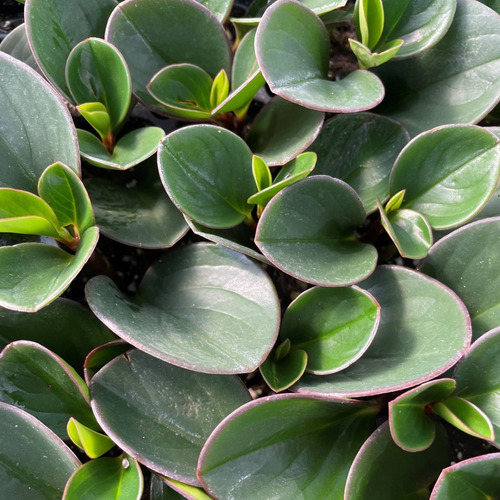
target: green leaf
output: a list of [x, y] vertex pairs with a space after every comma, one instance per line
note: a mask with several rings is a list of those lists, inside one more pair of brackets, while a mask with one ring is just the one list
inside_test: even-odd
[[358, 403], [336, 400], [314, 399], [287, 394], [258, 399], [241, 407], [222, 422], [209, 438], [202, 451], [199, 463], [199, 477], [207, 492], [215, 498], [236, 498], [243, 500], [261, 498], [287, 499], [294, 498], [342, 498], [348, 470], [357, 451], [374, 426], [375, 409]]
[[498, 496], [498, 480], [500, 472], [500, 453], [492, 453], [468, 459], [445, 468], [441, 473], [432, 491], [431, 500], [447, 500], [452, 498], [457, 499], [461, 498], [469, 500], [480, 500], [493, 499]]
[[106, 364], [116, 357], [123, 354], [130, 349], [130, 345], [124, 341], [120, 340], [115, 340], [99, 346], [88, 353], [84, 363], [84, 369], [85, 379], [88, 385], [90, 385], [90, 381], [95, 374]]
[[[319, 15], [344, 7], [348, 0], [303, 0], [302, 3], [317, 14]], [[251, 4], [246, 14], [247, 17], [257, 18], [262, 16], [268, 7], [273, 4], [276, 0], [254, 0]]]
[[0, 306], [19, 311], [32, 312], [37, 311], [51, 302], [63, 293], [85, 264], [90, 257], [97, 243], [99, 234], [97, 227], [91, 227], [82, 235], [75, 256], [55, 246], [36, 243], [23, 243], [19, 245], [0, 247]]
[[[2, 112], [0, 118], [0, 155], [2, 162], [0, 169], [0, 187], [9, 187], [36, 193], [38, 179], [47, 166], [59, 161], [65, 164], [78, 174], [80, 170], [79, 154], [74, 125], [66, 106], [51, 86], [27, 66], [4, 53], [0, 53], [0, 90], [2, 105]], [[18, 91], [22, 88], [23, 92]]]
[[472, 223], [453, 232], [436, 243], [430, 251], [421, 268], [423, 272], [432, 276], [456, 292], [467, 308], [471, 316], [474, 339], [478, 338], [484, 333], [500, 325], [500, 256], [498, 250], [500, 242], [500, 218], [493, 218]]
[[269, 166], [282, 165], [292, 160], [312, 143], [321, 129], [324, 119], [324, 113], [302, 107], [275, 96], [259, 113], [252, 124], [247, 138], [247, 142], [253, 153], [261, 157]]
[[480, 211], [495, 190], [500, 174], [500, 147], [497, 137], [480, 127], [464, 125], [450, 125], [437, 128], [421, 134], [410, 142], [399, 155], [393, 167], [390, 183], [391, 195], [406, 189], [402, 207], [420, 212], [434, 229], [445, 229], [458, 226], [471, 218]]
[[394, 59], [402, 59], [415, 56], [427, 50], [439, 42], [449, 29], [455, 13], [457, 0], [383, 0], [385, 21], [383, 31], [377, 48], [395, 39], [402, 39], [404, 43]]
[[402, 394], [389, 402], [389, 425], [392, 438], [397, 445], [405, 451], [414, 452], [422, 451], [430, 447], [434, 440], [436, 433], [435, 421], [426, 412], [428, 405], [446, 398], [452, 394], [456, 385], [454, 379], [440, 379], [425, 383]]
[[230, 75], [230, 48], [228, 39], [221, 23], [200, 3], [188, 0], [133, 0], [120, 3], [111, 16], [106, 30], [106, 40], [113, 44], [123, 55], [129, 67], [132, 80], [132, 91], [139, 99], [159, 111], [167, 111], [147, 91], [146, 87], [156, 73], [166, 66], [183, 63], [193, 64], [203, 69], [213, 78], [223, 69]]
[[47, 426], [61, 438], [67, 438], [66, 425], [69, 418], [73, 416], [81, 420], [85, 425], [98, 428], [89, 404], [88, 388], [85, 383], [76, 373], [73, 369], [52, 352], [40, 345], [29, 341], [18, 341], [10, 344], [3, 350], [0, 356], [0, 400], [19, 407], [31, 414]]
[[47, 202], [55, 213], [61, 225], [65, 226], [70, 225], [74, 226], [78, 235], [82, 234], [89, 228], [95, 224], [94, 216], [89, 198], [86, 190], [81, 180], [71, 169], [60, 163], [56, 163], [47, 168], [40, 178], [38, 188], [41, 198]]
[[457, 10], [450, 28], [442, 40], [434, 47], [409, 60], [388, 63], [378, 68], [376, 72], [382, 80], [387, 93], [379, 112], [388, 115], [400, 122], [413, 136], [440, 125], [454, 123], [477, 123], [498, 103], [500, 92], [500, 17], [492, 14], [491, 10], [478, 2], [466, 0], [458, 0]]
[[88, 38], [73, 48], [66, 62], [65, 72], [67, 85], [76, 104], [82, 104], [92, 102], [99, 102], [103, 104], [110, 118], [111, 128], [114, 132], [125, 118], [131, 102], [131, 80], [127, 65], [123, 57], [113, 45], [100, 39], [94, 38]]
[[[52, 351], [81, 373], [85, 358], [92, 349], [115, 338], [113, 334], [86, 308], [75, 302], [65, 299], [58, 299], [38, 312], [29, 314], [0, 308], [0, 350], [8, 344], [17, 340], [28, 340], [41, 344]], [[71, 331], [71, 335], [66, 334]]]
[[308, 359], [307, 353], [301, 349], [297, 349], [279, 357], [278, 350], [270, 355], [259, 367], [260, 372], [266, 383], [274, 392], [280, 392], [287, 389], [295, 383], [305, 372]]
[[210, 500], [210, 497], [200, 488], [180, 482], [170, 478], [167, 478], [152, 474], [150, 484], [150, 496], [151, 500], [178, 500], [187, 498], [190, 500]]
[[422, 500], [429, 498], [428, 486], [434, 481], [441, 471], [449, 462], [448, 438], [443, 428], [439, 426], [434, 443], [424, 451], [413, 453], [406, 452], [400, 448], [392, 441], [388, 424], [383, 424], [369, 438], [361, 448], [352, 465], [347, 481], [344, 500], [356, 500], [369, 498], [375, 500], [399, 500], [403, 499]]
[[150, 268], [140, 285], [138, 294], [135, 298], [124, 294], [105, 276], [93, 278], [89, 283], [86, 290], [88, 303], [96, 316], [127, 342], [154, 356], [181, 367], [208, 373], [243, 373], [255, 370], [267, 356], [276, 340], [279, 321], [279, 304], [271, 281], [261, 268], [244, 256], [228, 249], [210, 244], [197, 244], [182, 247], [169, 253]]
[[317, 157], [315, 153], [310, 152], [302, 153], [282, 167], [276, 177], [273, 184], [267, 188], [260, 191], [248, 199], [248, 203], [254, 203], [264, 205], [274, 196], [283, 189], [288, 186], [308, 176], [313, 170], [315, 166]]
[[222, 69], [217, 75], [214, 79], [210, 92], [210, 98], [209, 100], [211, 108], [215, 108], [227, 98], [229, 94], [230, 83], [226, 72]]
[[432, 405], [432, 411], [462, 431], [475, 437], [482, 439], [491, 440], [495, 439], [494, 431], [491, 423], [487, 416], [475, 405], [465, 399], [456, 396], [452, 396], [441, 402], [437, 402]]
[[437, 281], [413, 270], [398, 266], [381, 266], [360, 286], [370, 293], [381, 306], [381, 318], [377, 333], [369, 348], [359, 360], [343, 371], [327, 376], [304, 375], [294, 388], [300, 392], [341, 397], [356, 397], [387, 393], [402, 390], [429, 381], [453, 366], [469, 347], [471, 332], [469, 316], [464, 306], [454, 293]]
[[357, 41], [352, 39], [349, 39], [350, 46], [357, 58], [361, 69], [370, 69], [368, 68], [379, 66], [389, 61], [398, 53], [404, 42], [400, 39], [396, 39], [380, 48], [380, 52], [372, 52], [369, 48]]
[[267, 188], [271, 185], [273, 180], [271, 172], [265, 161], [261, 158], [259, 156], [253, 155], [252, 160], [252, 170], [257, 189], [260, 191]]
[[377, 197], [383, 202], [389, 197], [389, 182], [390, 172], [398, 154], [410, 138], [401, 125], [390, 119], [370, 113], [351, 114], [339, 115], [326, 121], [320, 133], [308, 150], [317, 152], [318, 159], [315, 169], [314, 175], [328, 175], [342, 180], [349, 184], [359, 195], [368, 214], [377, 209]]
[[35, 418], [22, 410], [13, 406], [0, 402], [0, 440], [2, 444], [2, 453], [0, 457], [0, 484], [2, 484], [2, 495], [14, 499], [48, 499], [61, 498], [66, 482], [73, 472], [81, 465], [79, 461], [69, 448], [48, 428]]
[[114, 445], [113, 441], [105, 435], [95, 431], [77, 421], [75, 418], [71, 417], [67, 424], [67, 433], [75, 445], [82, 449], [91, 458], [97, 458], [99, 457], [111, 449]]
[[356, 70], [340, 81], [331, 81], [327, 79], [329, 55], [329, 47], [327, 31], [320, 19], [310, 10], [295, 0], [279, 0], [267, 9], [258, 27], [255, 41], [257, 59], [262, 72], [272, 92], [283, 98], [312, 109], [330, 112], [355, 112], [370, 109], [380, 103], [384, 95], [383, 85], [374, 74], [360, 70]]
[[211, 95], [215, 80], [204, 70], [196, 65], [184, 63], [167, 66], [154, 75], [147, 87], [148, 92], [165, 107], [166, 113], [181, 119], [194, 119], [201, 120], [210, 118], [213, 106]]
[[483, 335], [483, 336], [473, 344], [471, 348], [457, 366], [454, 375], [457, 385], [456, 395], [469, 401], [482, 410], [492, 423], [495, 436], [494, 446], [500, 447], [500, 378], [498, 372], [498, 363], [500, 359], [500, 331], [498, 327]]
[[0, 232], [18, 233], [22, 234], [43, 235], [58, 239], [70, 236], [61, 225], [56, 215], [48, 203], [39, 197], [29, 192], [6, 188], [0, 188]]
[[[103, 37], [107, 21], [112, 11], [118, 3], [116, 0], [90, 0], [83, 2], [79, 0], [69, 0], [62, 2], [55, 0], [30, 0], [25, 8], [26, 29], [31, 48], [40, 67], [51, 82], [68, 101], [72, 102], [72, 96], [66, 84], [65, 71], [65, 64], [72, 49], [80, 42], [90, 37]], [[57, 159], [66, 163], [62, 158]]]
[[134, 176], [136, 183], [132, 185], [122, 183], [118, 177], [115, 181], [103, 178], [95, 178], [86, 180], [86, 187], [91, 197], [97, 223], [102, 234], [122, 243], [143, 248], [167, 248], [172, 246], [184, 236], [189, 228], [182, 214], [173, 204], [165, 192], [159, 177], [155, 159], [151, 158], [148, 163], [140, 166]]
[[333, 373], [344, 369], [362, 356], [374, 338], [380, 319], [380, 307], [370, 294], [356, 287], [334, 288], [324, 288], [316, 287], [308, 290], [300, 295], [289, 305], [284, 314], [280, 332], [280, 339], [289, 338], [293, 349], [303, 349], [307, 354], [307, 372], [322, 375]]
[[78, 106], [77, 107], [78, 110], [85, 119], [99, 134], [103, 143], [109, 140], [109, 136], [112, 136], [112, 131], [111, 118], [104, 104], [100, 102], [89, 102]]
[[432, 229], [424, 216], [414, 210], [404, 209], [393, 209], [387, 214], [380, 204], [379, 209], [382, 225], [397, 248], [402, 257], [413, 259], [420, 259], [426, 256], [433, 243]]
[[236, 377], [203, 374], [179, 368], [152, 357], [139, 350], [133, 350], [110, 362], [94, 376], [91, 383], [92, 403], [97, 419], [110, 438], [129, 454], [154, 471], [193, 485], [199, 485], [196, 475], [196, 466], [201, 448], [216, 425], [231, 412], [249, 400], [250, 396], [241, 381]]
[[366, 46], [369, 49], [373, 50], [376, 46], [382, 34], [384, 26], [384, 7], [382, 4], [382, 0], [357, 0], [356, 3], [354, 13], [354, 22], [356, 27], [359, 32], [362, 44]]
[[141, 163], [151, 156], [157, 151], [160, 140], [165, 136], [163, 129], [156, 127], [145, 127], [132, 130], [119, 139], [115, 145], [111, 154], [95, 135], [83, 130], [77, 130], [80, 143], [82, 157], [90, 163], [98, 167], [115, 170], [126, 170]]
[[69, 479], [64, 491], [63, 500], [90, 500], [98, 498], [102, 500], [140, 500], [143, 490], [144, 482], [140, 464], [128, 455], [124, 454], [115, 458], [107, 457], [89, 461], [76, 470]]
[[224, 24], [228, 16], [233, 5], [233, 0], [196, 0], [210, 10], [220, 22]]
[[374, 246], [361, 243], [355, 240], [354, 231], [356, 227], [364, 222], [365, 214], [360, 200], [352, 189], [342, 181], [325, 176], [314, 176], [300, 181], [288, 187], [276, 195], [266, 207], [257, 227], [255, 242], [264, 255], [281, 270], [303, 281], [324, 286], [343, 286], [353, 284], [367, 277], [375, 268], [377, 256]]
[[400, 209], [401, 205], [402, 205], [406, 190], [404, 189], [393, 195], [387, 202], [384, 208], [384, 213], [388, 214], [393, 211], [396, 210]]
[[40, 69], [37, 64], [30, 47], [27, 38], [25, 24], [23, 23], [7, 34], [0, 44], [0, 51], [8, 54], [20, 61], [26, 64], [40, 74], [42, 74]]
[[188, 216], [207, 227], [222, 228], [235, 226], [244, 220], [253, 208], [246, 201], [256, 190], [251, 168], [252, 155], [246, 143], [237, 135], [225, 129], [209, 125], [194, 125], [171, 132], [160, 144], [158, 159], [161, 179], [166, 190], [175, 205]]

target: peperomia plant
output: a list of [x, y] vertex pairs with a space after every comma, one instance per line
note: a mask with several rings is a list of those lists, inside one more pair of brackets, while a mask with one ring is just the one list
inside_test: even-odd
[[499, 498], [500, 382], [497, 367], [500, 360], [500, 113], [500, 5], [474, 0], [281, 0], [234, 5], [230, 0], [28, 0], [20, 6], [25, 22], [7, 35], [0, 45], [0, 482], [5, 498], [130, 499], [413, 499]]

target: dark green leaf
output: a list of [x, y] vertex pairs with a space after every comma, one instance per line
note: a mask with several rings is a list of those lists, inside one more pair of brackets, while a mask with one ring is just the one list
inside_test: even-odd
[[2, 445], [2, 452], [0, 458], [0, 483], [2, 487], [2, 494], [5, 498], [16, 499], [50, 500], [61, 497], [66, 483], [73, 472], [81, 465], [79, 461], [67, 446], [48, 428], [35, 418], [22, 410], [13, 406], [0, 402], [0, 441]]
[[114, 359], [94, 376], [91, 384], [92, 404], [98, 421], [113, 441], [135, 458], [154, 471], [190, 484], [199, 485], [196, 475], [196, 465], [201, 448], [216, 425], [233, 410], [250, 400], [250, 396], [241, 382], [237, 377], [203, 374], [179, 368], [147, 355], [140, 350], [133, 350], [126, 354]]
[[25, 63], [40, 74], [42, 74], [35, 60], [27, 39], [25, 25], [24, 23], [14, 29], [4, 38], [0, 44], [0, 51], [8, 54], [20, 61]]
[[276, 195], [265, 208], [257, 228], [255, 242], [264, 255], [284, 272], [309, 283], [327, 286], [343, 286], [353, 284], [367, 277], [375, 268], [377, 256], [375, 247], [355, 241], [354, 232], [356, 227], [364, 222], [365, 215], [360, 199], [352, 189], [342, 181], [325, 176], [314, 176], [300, 181], [288, 187]]

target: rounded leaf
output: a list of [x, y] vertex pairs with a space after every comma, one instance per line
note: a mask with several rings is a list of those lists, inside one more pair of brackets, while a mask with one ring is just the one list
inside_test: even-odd
[[302, 4], [294, 0], [279, 0], [267, 9], [257, 29], [256, 40], [256, 53], [259, 66], [272, 92], [283, 98], [312, 109], [336, 113], [362, 111], [372, 108], [381, 102], [384, 95], [384, 88], [378, 77], [368, 71], [356, 70], [340, 81], [331, 81], [327, 79], [329, 55], [328, 35], [325, 27], [319, 18], [310, 10]]
[[[26, 65], [5, 54], [0, 52], [0, 92], [2, 104], [2, 112], [0, 118], [0, 156], [2, 160], [0, 168], [0, 187], [9, 187], [36, 193], [38, 179], [46, 168], [56, 162], [62, 162], [78, 174], [80, 170], [80, 162], [75, 127], [66, 106], [51, 86], [39, 75]], [[23, 92], [18, 91], [22, 88]]]
[[276, 392], [280, 392], [287, 389], [295, 383], [303, 374], [306, 368], [308, 359], [307, 354], [304, 350], [299, 349], [290, 352], [282, 358], [278, 359], [275, 353], [271, 354], [259, 367], [260, 372], [265, 381], [272, 390]]
[[176, 206], [189, 217], [208, 227], [223, 228], [235, 226], [244, 220], [254, 207], [247, 203], [247, 199], [256, 192], [256, 188], [252, 173], [252, 155], [246, 143], [237, 135], [225, 129], [210, 125], [194, 125], [172, 132], [160, 144], [158, 158], [160, 176], [167, 192]]
[[406, 189], [402, 207], [420, 212], [434, 229], [445, 229], [458, 226], [478, 213], [493, 193], [500, 177], [500, 146], [497, 137], [480, 127], [463, 125], [451, 125], [437, 128], [421, 134], [415, 138], [402, 150], [395, 163], [391, 174], [390, 185], [391, 195]]
[[191, 63], [205, 70], [213, 79], [222, 68], [230, 74], [230, 47], [223, 26], [207, 8], [194, 0], [170, 0], [166, 3], [162, 0], [127, 0], [121, 2], [110, 17], [106, 31], [106, 39], [118, 48], [123, 55], [130, 69], [133, 92], [140, 100], [161, 111], [166, 111], [148, 92], [146, 87], [156, 73], [166, 66], [182, 63]]
[[293, 498], [315, 499], [322, 498], [342, 498], [348, 470], [357, 451], [370, 432], [374, 424], [375, 409], [361, 404], [340, 400], [300, 397], [288, 394], [262, 398], [244, 405], [230, 415], [216, 428], [207, 441], [200, 456], [198, 475], [206, 490], [215, 498], [237, 498], [241, 500], [263, 498], [282, 500]]
[[266, 207], [257, 226], [255, 242], [264, 255], [281, 270], [303, 281], [324, 286], [343, 286], [353, 284], [367, 277], [376, 268], [377, 252], [373, 246], [357, 242], [354, 237], [355, 227], [364, 223], [365, 215], [360, 199], [352, 189], [342, 181], [325, 176], [315, 176], [300, 181], [286, 188], [275, 196]]
[[99, 423], [111, 439], [134, 458], [154, 471], [190, 484], [199, 485], [196, 475], [196, 465], [201, 448], [216, 425], [227, 415], [250, 399], [249, 394], [239, 379], [235, 377], [203, 374], [185, 370], [151, 357], [139, 350], [132, 350], [110, 362], [94, 376], [91, 383], [92, 407]]
[[305, 375], [294, 388], [302, 393], [323, 394], [354, 397], [381, 394], [406, 389], [434, 378], [455, 364], [469, 347], [471, 334], [470, 318], [464, 305], [454, 293], [439, 282], [411, 269], [393, 266], [381, 266], [365, 281], [359, 285], [370, 293], [381, 306], [381, 319], [376, 335], [369, 348], [360, 359], [343, 371], [327, 376]]
[[86, 291], [88, 303], [96, 316], [127, 342], [154, 356], [181, 367], [208, 373], [241, 373], [254, 371], [267, 356], [276, 339], [279, 321], [279, 304], [271, 281], [261, 268], [246, 257], [231, 250], [211, 244], [195, 244], [175, 250], [159, 260], [148, 270], [140, 286], [137, 298], [129, 297], [118, 290], [111, 280], [102, 276], [94, 278], [88, 283]]
[[300, 295], [290, 304], [285, 312], [280, 330], [280, 338], [290, 340], [293, 349], [303, 349], [307, 354], [307, 372], [320, 375], [334, 373], [344, 369], [359, 359], [369, 346], [375, 335], [380, 318], [380, 306], [369, 293], [356, 287], [326, 288], [315, 287], [308, 290]]

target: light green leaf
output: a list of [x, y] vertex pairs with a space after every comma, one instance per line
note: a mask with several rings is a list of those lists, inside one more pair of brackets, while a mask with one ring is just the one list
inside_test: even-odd
[[229, 79], [226, 72], [222, 69], [215, 77], [210, 91], [210, 99], [209, 97], [210, 106], [212, 109], [216, 107], [224, 101], [228, 97], [229, 93], [230, 84]]
[[105, 435], [95, 431], [79, 422], [76, 418], [71, 417], [67, 424], [67, 433], [75, 445], [82, 449], [91, 458], [97, 458], [99, 457], [111, 449], [114, 445], [113, 441]]
[[398, 53], [404, 42], [400, 39], [396, 39], [380, 48], [380, 52], [373, 52], [364, 45], [357, 41], [352, 39], [349, 39], [350, 46], [357, 58], [361, 69], [370, 69], [368, 68], [379, 66], [389, 61]]

